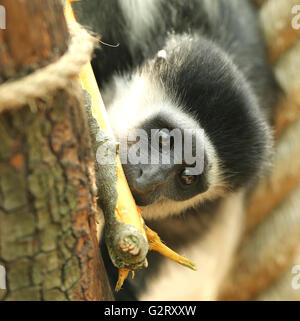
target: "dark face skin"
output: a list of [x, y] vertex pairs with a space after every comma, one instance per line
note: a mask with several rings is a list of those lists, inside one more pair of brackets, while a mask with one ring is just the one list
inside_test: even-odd
[[[199, 159], [199, 163], [201, 162], [203, 167], [199, 175], [194, 175], [191, 169], [196, 164], [186, 164], [183, 159], [180, 164], [176, 163], [177, 156], [174, 146], [175, 137], [170, 134], [174, 124], [169, 123], [163, 116], [159, 116], [143, 125], [143, 129], [149, 133], [147, 140], [140, 139], [136, 142], [131, 142], [128, 151], [128, 156], [132, 156], [136, 154], [135, 145], [139, 144], [141, 152], [144, 148], [148, 150], [148, 160], [147, 164], [132, 164], [129, 162], [123, 165], [126, 176], [132, 192], [136, 201], [138, 206], [145, 206], [151, 204], [159, 199], [165, 198], [180, 201], [189, 199], [208, 190], [208, 176], [209, 166], [206, 153], [203, 153], [203, 159]], [[151, 163], [151, 148], [157, 152], [159, 156], [159, 164]], [[170, 151], [169, 156], [170, 163], [164, 164], [162, 156], [166, 151]], [[184, 140], [180, 141], [181, 153], [183, 154], [184, 150]], [[155, 135], [151, 136], [150, 131], [156, 128]], [[190, 137], [194, 146], [196, 143], [194, 137]], [[184, 133], [179, 128], [178, 133]]]

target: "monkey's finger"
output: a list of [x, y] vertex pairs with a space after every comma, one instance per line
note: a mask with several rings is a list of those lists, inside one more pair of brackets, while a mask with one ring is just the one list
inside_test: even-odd
[[126, 278], [127, 278], [130, 271], [129, 269], [119, 269], [118, 278], [117, 285], [116, 283], [115, 291], [118, 292], [121, 288]]
[[152, 250], [156, 251], [170, 259], [178, 263], [195, 271], [197, 270], [195, 263], [190, 260], [179, 255], [179, 254], [172, 250], [164, 244], [162, 242], [160, 238], [156, 232], [152, 231], [149, 227], [145, 226], [146, 233], [149, 244], [149, 249]]

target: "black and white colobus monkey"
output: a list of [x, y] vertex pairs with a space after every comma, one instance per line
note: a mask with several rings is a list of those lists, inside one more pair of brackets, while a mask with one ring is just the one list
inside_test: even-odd
[[[102, 35], [103, 42], [120, 46], [114, 47], [104, 45], [96, 54], [93, 65], [117, 137], [122, 138], [135, 128], [156, 129], [181, 129], [200, 128], [204, 130], [205, 162], [203, 174], [191, 178], [184, 169], [186, 165], [177, 166], [125, 165], [125, 172], [138, 205], [143, 206], [143, 215], [148, 225], [154, 229], [168, 245], [196, 263], [199, 271], [190, 271], [154, 253], [149, 254], [149, 270], [138, 271], [133, 281], [126, 281], [117, 298], [122, 299], [179, 300], [216, 299], [219, 288], [227, 272], [243, 226], [244, 204], [245, 195], [259, 174], [263, 173], [272, 143], [270, 127], [278, 86], [266, 59], [265, 46], [259, 26], [256, 12], [250, 1], [244, 0], [82, 0], [74, 5], [80, 22]], [[113, 269], [112, 278], [116, 279], [117, 269]]]

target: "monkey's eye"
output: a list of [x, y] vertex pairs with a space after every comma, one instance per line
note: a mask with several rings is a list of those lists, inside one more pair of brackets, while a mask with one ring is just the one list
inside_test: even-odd
[[197, 179], [197, 176], [195, 175], [191, 175], [190, 171], [187, 167], [180, 172], [179, 177], [182, 184], [186, 186], [189, 186], [195, 183]]

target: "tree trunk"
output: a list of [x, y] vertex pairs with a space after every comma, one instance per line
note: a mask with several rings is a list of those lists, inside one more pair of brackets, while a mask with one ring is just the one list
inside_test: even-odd
[[[0, 299], [9, 300], [107, 300], [113, 298], [98, 247], [95, 217], [97, 212], [94, 161], [85, 112], [82, 108], [81, 100], [69, 90], [60, 90], [34, 102], [31, 106], [24, 106], [20, 109], [3, 112], [0, 116], [0, 263], [6, 269], [6, 290], [0, 290]], [[0, 0], [0, 4], [6, 8], [7, 30], [0, 30], [0, 84], [5, 81], [19, 78], [58, 59], [65, 51], [67, 47], [68, 33], [60, 0], [32, 0], [28, 1], [16, 0]], [[76, 81], [69, 85], [76, 87]]]

